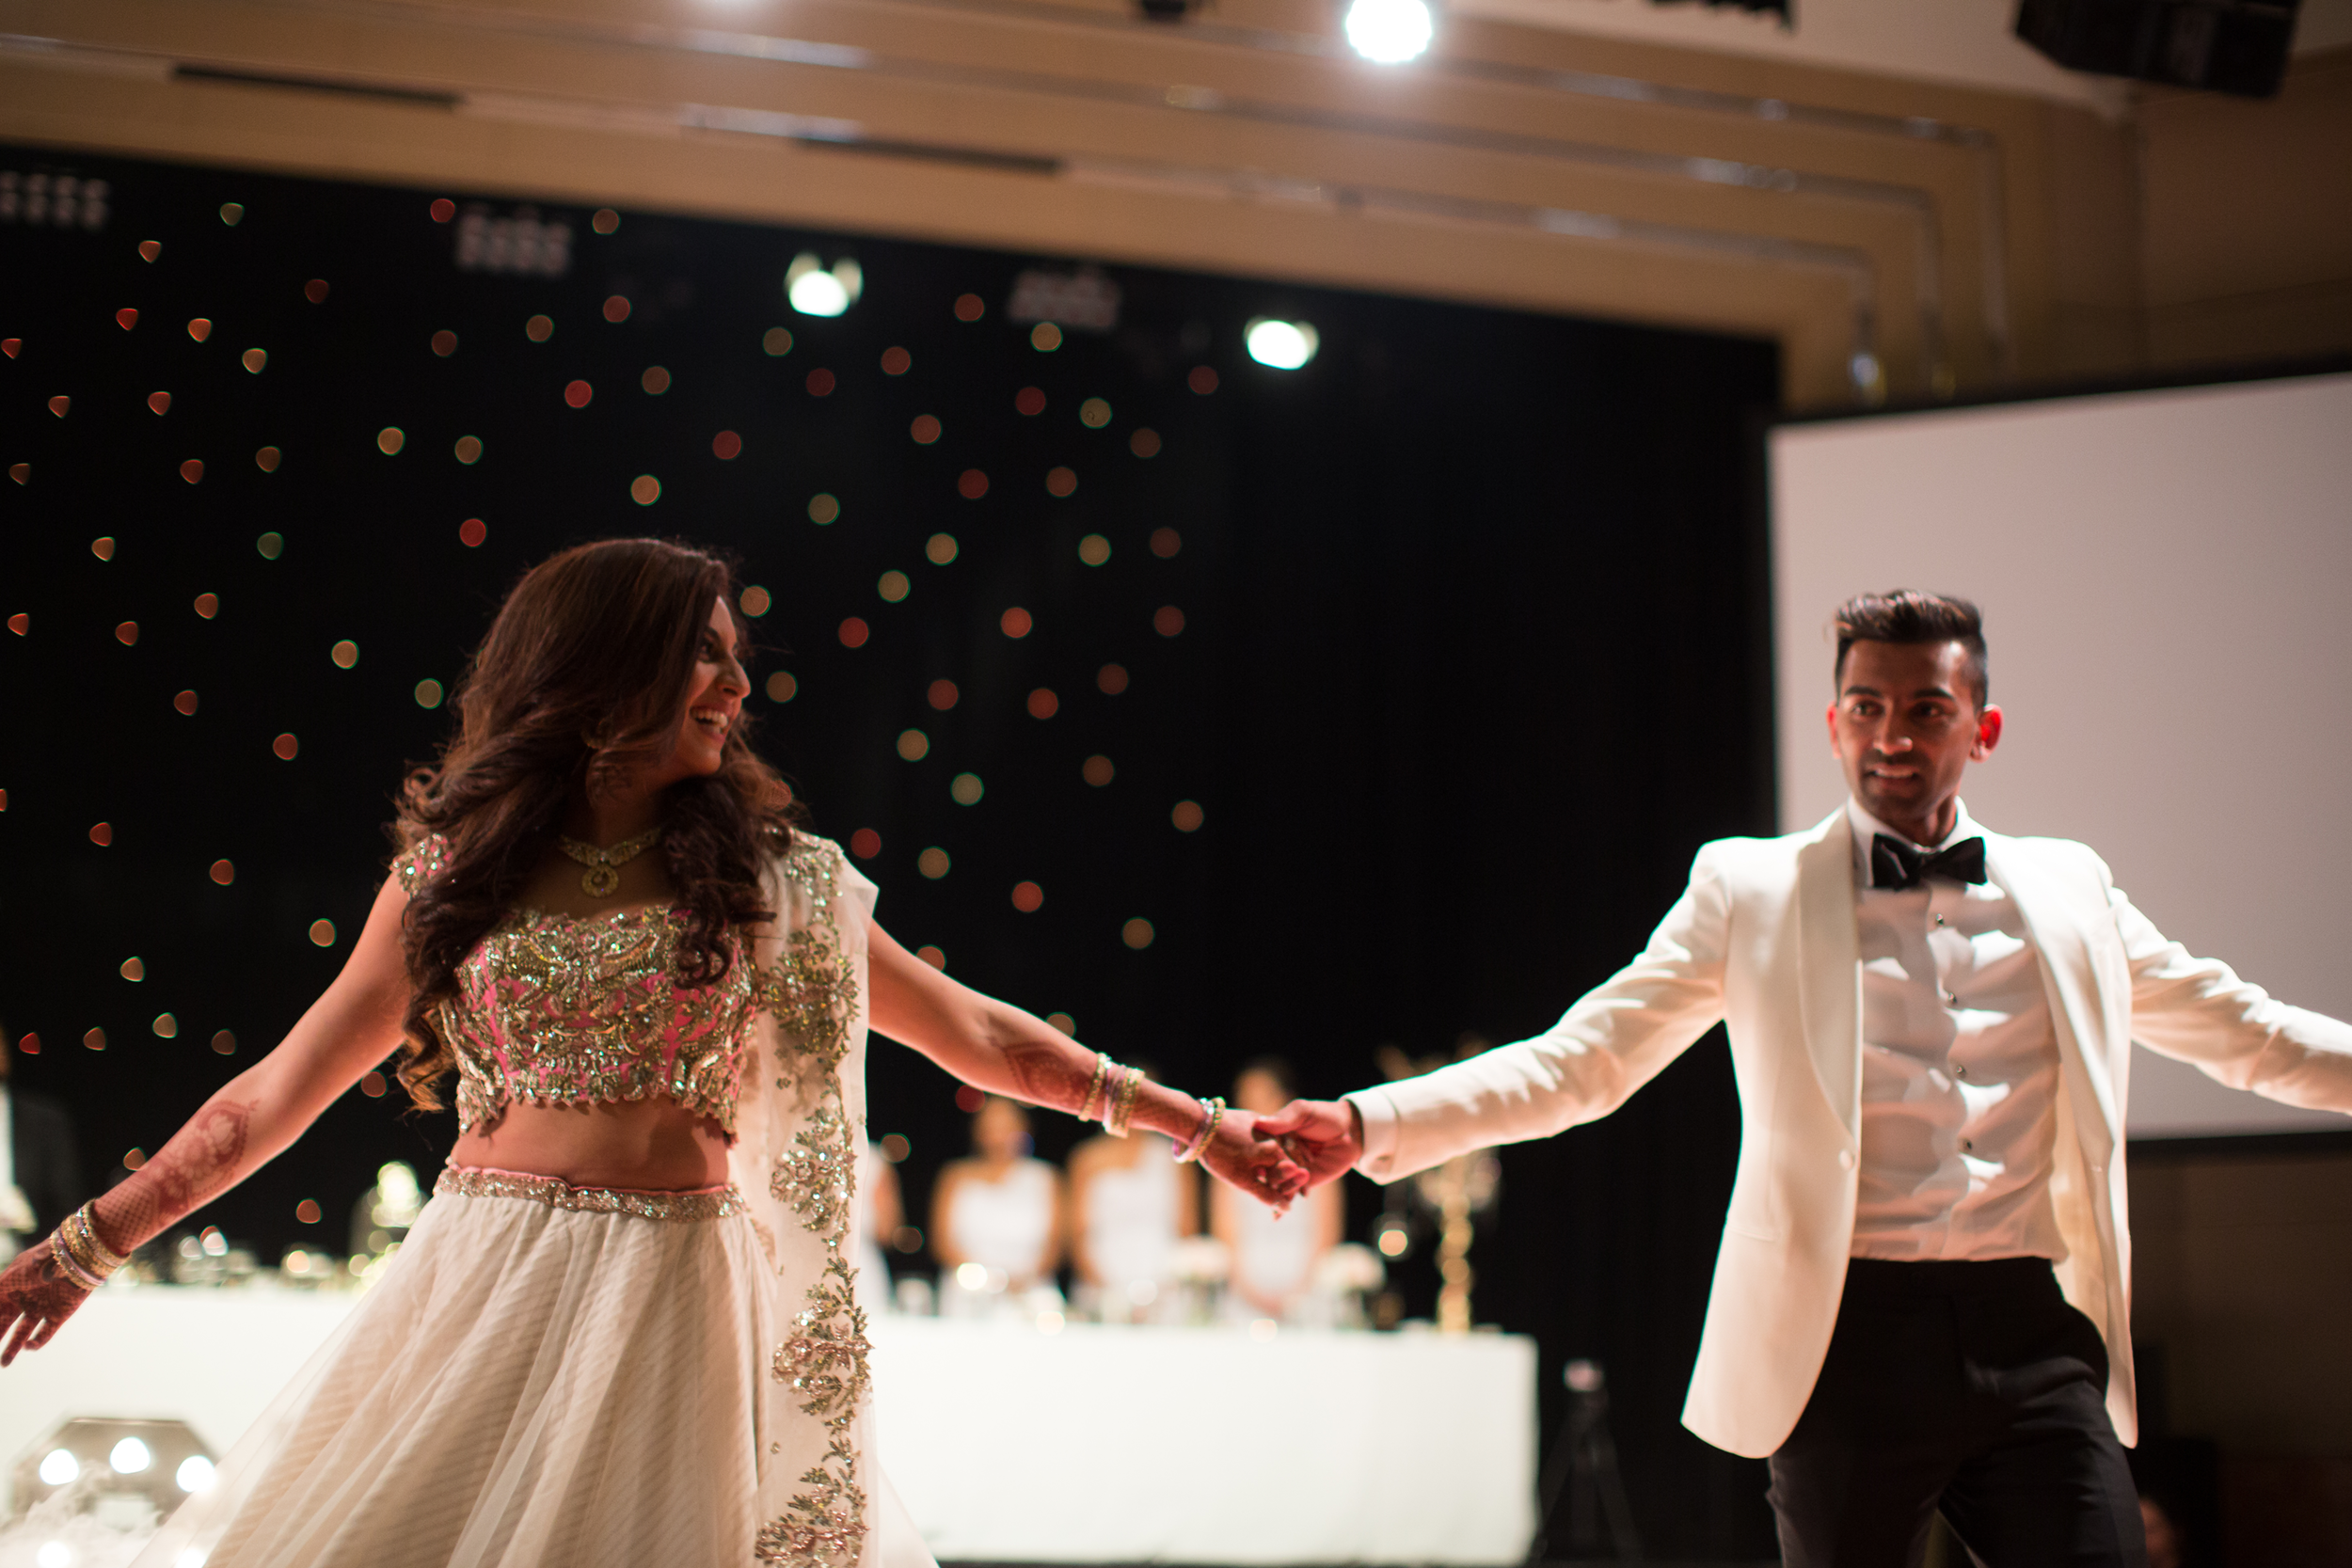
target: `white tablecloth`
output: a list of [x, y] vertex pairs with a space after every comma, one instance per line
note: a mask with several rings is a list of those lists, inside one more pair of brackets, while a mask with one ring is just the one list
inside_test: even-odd
[[[882, 1317], [874, 1322], [878, 1441], [882, 1465], [937, 1555], [951, 1561], [1233, 1563], [1517, 1563], [1532, 1535], [1535, 1443], [1534, 1346], [1523, 1338], [1285, 1332], [1261, 1340], [1245, 1330], [1068, 1326], [1050, 1336], [1027, 1325]], [[67, 1415], [180, 1418], [222, 1453], [354, 1305], [354, 1297], [266, 1290], [215, 1291], [148, 1287], [102, 1291], [50, 1346], [0, 1375], [0, 1467]]]

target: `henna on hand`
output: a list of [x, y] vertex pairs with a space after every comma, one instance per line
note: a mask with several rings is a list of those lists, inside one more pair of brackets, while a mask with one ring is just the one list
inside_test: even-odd
[[1309, 1173], [1311, 1186], [1318, 1186], [1345, 1173], [1363, 1156], [1359, 1122], [1355, 1107], [1345, 1101], [1315, 1101], [1296, 1100], [1274, 1115], [1259, 1118], [1260, 1126], [1283, 1145], [1285, 1151]]
[[1281, 1213], [1308, 1185], [1310, 1173], [1294, 1161], [1279, 1140], [1256, 1132], [1256, 1119], [1248, 1114], [1229, 1111], [1202, 1153], [1201, 1162], [1218, 1179]]
[[90, 1293], [55, 1261], [52, 1242], [45, 1240], [19, 1254], [0, 1275], [0, 1369], [11, 1364], [20, 1351], [43, 1347], [62, 1324]]
[[126, 1255], [231, 1185], [241, 1177], [253, 1107], [250, 1103], [217, 1100], [203, 1108], [137, 1171], [93, 1204], [91, 1213], [101, 1239], [112, 1251]]
[[1015, 1081], [1020, 1098], [1033, 1104], [1075, 1115], [1091, 1082], [1096, 1053], [1069, 1040], [1022, 1039], [1009, 1042], [1002, 1049], [1005, 1061]]

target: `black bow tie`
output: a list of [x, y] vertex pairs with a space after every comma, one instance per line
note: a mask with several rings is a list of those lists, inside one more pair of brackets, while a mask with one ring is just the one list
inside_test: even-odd
[[1988, 881], [1983, 838], [1972, 837], [1933, 852], [1919, 849], [1892, 835], [1881, 833], [1874, 836], [1871, 860], [1873, 888], [1899, 891], [1916, 887], [1930, 878], [1944, 877], [1970, 884]]

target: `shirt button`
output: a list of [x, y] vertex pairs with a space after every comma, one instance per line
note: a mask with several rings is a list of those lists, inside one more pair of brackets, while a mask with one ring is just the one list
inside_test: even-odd
[[1840, 1149], [1838, 1153], [1838, 1164], [1842, 1169], [1851, 1170], [1854, 1164], [1854, 1156], [1851, 1150], [1846, 1149]]

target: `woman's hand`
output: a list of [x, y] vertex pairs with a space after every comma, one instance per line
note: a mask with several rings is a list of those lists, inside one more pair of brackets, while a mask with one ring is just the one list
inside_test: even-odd
[[0, 1368], [9, 1365], [23, 1349], [40, 1349], [53, 1338], [58, 1326], [81, 1306], [90, 1293], [55, 1262], [52, 1241], [45, 1240], [19, 1254], [0, 1275]]
[[1219, 1180], [1281, 1213], [1309, 1185], [1309, 1172], [1291, 1158], [1278, 1140], [1257, 1133], [1253, 1116], [1236, 1108], [1226, 1110], [1200, 1161]]

